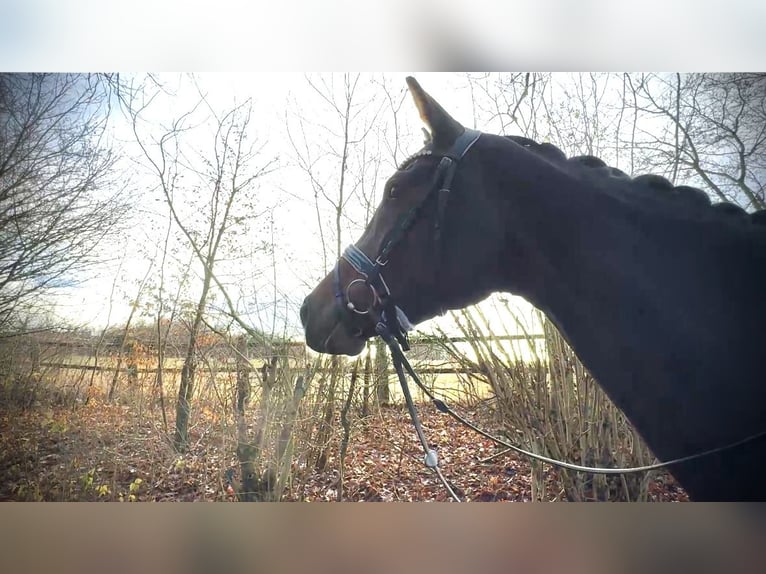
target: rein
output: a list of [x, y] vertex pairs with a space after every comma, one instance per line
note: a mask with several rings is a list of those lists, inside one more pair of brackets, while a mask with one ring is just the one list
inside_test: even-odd
[[606, 468], [582, 466], [547, 457], [521, 448], [486, 432], [455, 412], [442, 400], [437, 398], [422, 382], [384, 323], [380, 322], [376, 327], [376, 332], [387, 344], [404, 394], [409, 413], [426, 454], [425, 465], [434, 470], [455, 501], [461, 502], [449, 485], [438, 467], [438, 457], [425, 440], [421, 426], [402, 367], [404, 368], [423, 393], [430, 398], [437, 410], [450, 416], [465, 426], [506, 449], [492, 456], [498, 456], [513, 451], [539, 461], [578, 472], [607, 475], [630, 474], [656, 470], [697, 459], [734, 448], [766, 436], [766, 430], [729, 444], [671, 460], [645, 466], [622, 468]]

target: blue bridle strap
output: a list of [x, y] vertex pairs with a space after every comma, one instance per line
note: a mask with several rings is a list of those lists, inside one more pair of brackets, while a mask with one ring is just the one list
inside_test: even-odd
[[368, 278], [378, 272], [378, 268], [375, 263], [372, 262], [367, 255], [360, 250], [357, 246], [351, 243], [345, 250], [342, 256], [356, 271]]

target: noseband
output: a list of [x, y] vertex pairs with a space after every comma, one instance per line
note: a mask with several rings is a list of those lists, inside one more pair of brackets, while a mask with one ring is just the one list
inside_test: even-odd
[[[374, 325], [382, 322], [396, 339], [405, 351], [409, 349], [406, 332], [409, 325], [402, 325], [403, 320], [407, 324], [406, 317], [391, 296], [391, 292], [382, 274], [383, 268], [387, 265], [391, 250], [398, 244], [419, 218], [423, 206], [433, 194], [437, 193], [437, 212], [434, 224], [434, 232], [436, 249], [440, 250], [444, 214], [455, 171], [458, 163], [479, 138], [481, 133], [474, 130], [465, 129], [446, 153], [442, 155], [433, 177], [431, 188], [421, 202], [400, 217], [374, 261], [354, 244], [349, 245], [340, 257], [348, 262], [361, 277], [351, 280], [343, 290], [340, 281], [340, 259], [334, 269], [334, 286], [336, 306], [341, 320], [352, 335], [359, 335], [362, 331], [355, 325], [354, 317], [368, 315]], [[349, 291], [355, 284], [362, 284], [370, 289], [372, 298], [370, 305], [365, 309], [357, 308], [349, 298]], [[417, 155], [432, 155], [432, 151], [428, 150]], [[435, 261], [440, 262], [440, 253], [437, 253]]]

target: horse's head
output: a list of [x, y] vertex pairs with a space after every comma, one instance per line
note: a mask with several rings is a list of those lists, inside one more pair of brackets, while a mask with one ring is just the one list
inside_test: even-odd
[[483, 298], [495, 288], [503, 230], [500, 217], [490, 202], [476, 155], [486, 136], [465, 128], [452, 117], [412, 79], [408, 78], [407, 83], [421, 117], [428, 128], [430, 137], [423, 149], [404, 162], [386, 183], [381, 203], [360, 239], [346, 250], [333, 271], [321, 281], [303, 303], [301, 315], [308, 345], [319, 352], [354, 355], [362, 351], [365, 340], [375, 335], [375, 326], [381, 318], [397, 328], [428, 319], [448, 309], [460, 308]]

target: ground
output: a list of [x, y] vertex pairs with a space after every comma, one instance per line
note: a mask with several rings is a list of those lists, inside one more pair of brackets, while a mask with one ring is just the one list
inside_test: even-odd
[[[4, 410], [0, 416], [0, 500], [215, 501], [235, 501], [228, 476], [236, 475], [238, 467], [231, 429], [223, 429], [220, 417], [205, 409], [195, 412], [196, 423], [191, 430], [192, 444], [186, 455], [175, 454], [157, 415], [132, 407], [92, 401], [79, 407], [41, 407], [29, 410]], [[352, 501], [440, 501], [450, 499], [434, 474], [422, 465], [423, 456], [404, 407], [383, 408], [379, 414], [354, 424], [345, 465], [342, 499]], [[532, 501], [529, 460], [512, 453], [484, 463], [480, 462], [499, 451], [488, 441], [426, 404], [420, 410], [427, 436], [439, 453], [441, 468], [457, 493], [467, 501]], [[288, 501], [330, 501], [338, 499], [338, 449], [335, 443], [325, 469], [321, 473], [298, 456], [293, 464], [293, 477], [283, 497]], [[667, 473], [653, 472], [649, 490], [650, 500], [673, 501], [688, 500], [684, 492]], [[546, 500], [564, 500], [565, 496], [554, 487], [553, 468], [545, 467]], [[482, 411], [468, 413], [482, 420]]]

